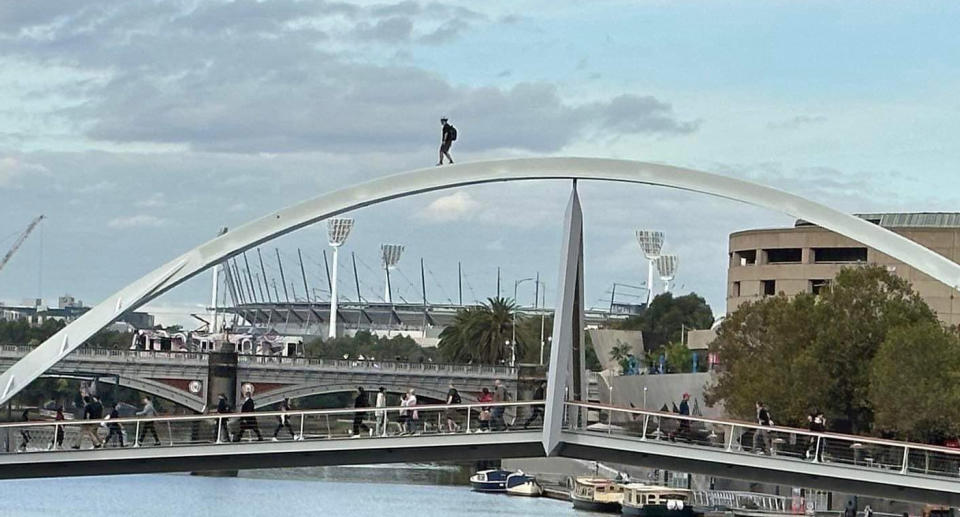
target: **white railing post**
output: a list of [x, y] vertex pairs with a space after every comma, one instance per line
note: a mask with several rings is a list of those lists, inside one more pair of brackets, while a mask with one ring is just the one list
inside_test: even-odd
[[812, 461], [814, 463], [819, 463], [820, 461], [822, 442], [822, 436], [818, 435], [816, 438], [814, 454]]
[[645, 413], [644, 417], [642, 433], [641, 440], [646, 441], [647, 438], [648, 426], [650, 415]]
[[904, 474], [908, 474], [910, 447], [904, 447], [902, 466], [901, 473]]
[[134, 446], [135, 448], [140, 446], [140, 420], [138, 419], [136, 423], [135, 429]]
[[222, 421], [223, 417], [217, 417], [217, 434], [216, 443], [221, 445], [222, 441], [222, 433], [223, 425]]
[[736, 427], [735, 425], [731, 424], [730, 429], [729, 437], [728, 437], [726, 450], [729, 452], [733, 452], [733, 445]]
[[301, 413], [300, 431], [298, 437], [296, 438], [300, 441], [304, 441], [304, 433], [305, 421], [306, 415], [303, 413]]
[[467, 410], [466, 421], [466, 427], [465, 425], [466, 433], [469, 434], [470, 432], [470, 428], [471, 414], [472, 406], [468, 406]]

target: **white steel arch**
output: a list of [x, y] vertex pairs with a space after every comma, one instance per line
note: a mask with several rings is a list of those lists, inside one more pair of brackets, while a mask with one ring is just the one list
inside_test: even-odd
[[593, 158], [528, 158], [458, 164], [440, 169], [432, 167], [384, 177], [317, 197], [269, 214], [203, 244], [172, 260], [112, 295], [46, 341], [0, 375], [0, 405], [7, 400], [94, 334], [115, 320], [126, 311], [135, 309], [195, 275], [232, 256], [277, 237], [330, 217], [384, 201], [421, 193], [469, 185], [505, 181], [541, 179], [572, 179], [616, 181], [663, 186], [718, 196], [789, 214], [851, 238], [903, 262], [954, 288], [960, 289], [960, 265], [918, 244], [879, 226], [789, 193], [747, 181], [689, 169], [635, 161]]

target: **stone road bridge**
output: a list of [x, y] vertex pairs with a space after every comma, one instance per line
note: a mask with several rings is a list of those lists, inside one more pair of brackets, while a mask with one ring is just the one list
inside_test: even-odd
[[[512, 394], [517, 392], [518, 368], [505, 366], [441, 364], [437, 363], [409, 363], [392, 361], [341, 359], [334, 360], [293, 357], [237, 355], [237, 388], [250, 384], [254, 387], [258, 407], [273, 405], [285, 397], [296, 398], [319, 394], [353, 391], [358, 385], [374, 391], [382, 385], [388, 392], [399, 393], [413, 387], [420, 396], [445, 402], [449, 383], [453, 383], [462, 394], [465, 401], [473, 401], [484, 386], [492, 389], [495, 380], [500, 379]], [[204, 407], [207, 393], [210, 354], [189, 352], [122, 350], [83, 347], [69, 354], [45, 374], [52, 377], [98, 378], [101, 382], [114, 383], [157, 396], [197, 411]], [[34, 348], [26, 345], [3, 345], [0, 349], [0, 371], [6, 369]]]

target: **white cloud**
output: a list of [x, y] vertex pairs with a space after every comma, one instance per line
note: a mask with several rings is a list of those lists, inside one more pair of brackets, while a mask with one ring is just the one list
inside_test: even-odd
[[0, 188], [16, 186], [16, 179], [34, 174], [44, 174], [49, 171], [42, 165], [26, 162], [17, 157], [9, 156], [0, 158]]
[[166, 225], [169, 221], [166, 219], [157, 217], [150, 215], [140, 214], [132, 216], [112, 218], [107, 224], [108, 227], [116, 229], [124, 229], [142, 227], [160, 227]]
[[167, 204], [164, 193], [158, 192], [143, 200], [139, 204], [144, 207], [158, 208], [165, 207]]
[[448, 222], [472, 218], [480, 208], [480, 204], [471, 195], [464, 191], [458, 191], [452, 194], [438, 198], [432, 202], [419, 214], [421, 219], [428, 220], [434, 222]]

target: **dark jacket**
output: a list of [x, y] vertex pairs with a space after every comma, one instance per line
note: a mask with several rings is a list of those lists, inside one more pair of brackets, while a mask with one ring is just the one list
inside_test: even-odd
[[229, 413], [231, 410], [231, 406], [224, 397], [223, 399], [219, 399], [217, 406], [217, 413]]
[[83, 417], [84, 419], [97, 420], [102, 418], [103, 414], [103, 408], [101, 404], [95, 401], [91, 401], [85, 405], [84, 410]]
[[251, 413], [255, 411], [255, 404], [252, 398], [247, 398], [242, 405], [241, 410], [242, 413]]
[[365, 392], [360, 392], [355, 399], [355, 408], [364, 408], [369, 407], [369, 403]]

